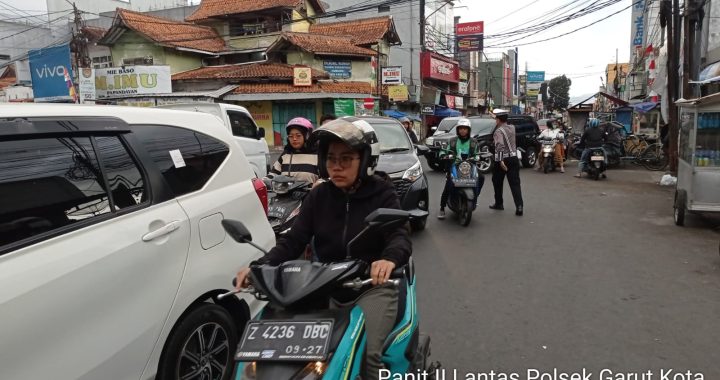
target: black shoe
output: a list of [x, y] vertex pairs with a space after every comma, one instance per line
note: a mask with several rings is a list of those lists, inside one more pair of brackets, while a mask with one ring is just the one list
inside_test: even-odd
[[523, 206], [518, 206], [516, 209], [516, 213], [514, 213], [518, 216], [522, 216], [523, 214]]
[[489, 206], [490, 209], [497, 210], [504, 210], [504, 207], [501, 205], [500, 205], [493, 204]]

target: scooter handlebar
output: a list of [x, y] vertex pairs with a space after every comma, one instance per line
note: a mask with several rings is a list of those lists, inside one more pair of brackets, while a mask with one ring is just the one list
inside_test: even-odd
[[[372, 279], [364, 279], [366, 280], [354, 279], [356, 280], [346, 282], [342, 284], [342, 287], [347, 288], [358, 290], [367, 285], [369, 285], [372, 283]], [[399, 286], [400, 284], [400, 280], [398, 279], [391, 279], [387, 281], [395, 286]]]

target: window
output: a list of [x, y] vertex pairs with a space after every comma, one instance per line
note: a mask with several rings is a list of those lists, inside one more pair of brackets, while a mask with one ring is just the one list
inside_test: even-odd
[[152, 56], [147, 56], [145, 57], [127, 58], [123, 58], [122, 63], [123, 61], [123, 65], [153, 65], [154, 60]]
[[[111, 214], [119, 209], [138, 204], [144, 200], [144, 182], [137, 167], [120, 141], [118, 137], [104, 137], [94, 140], [102, 157], [99, 161], [89, 137], [58, 137], [0, 141], [0, 219], [0, 246], [16, 242], [103, 215]], [[112, 198], [108, 196], [106, 181], [102, 174], [101, 161], [108, 174]], [[127, 178], [127, 182], [122, 182], [121, 177]]]
[[182, 128], [163, 126], [139, 126], [134, 129], [134, 133], [144, 145], [176, 196], [178, 196], [201, 189], [222, 163], [229, 152], [228, 147], [222, 142], [203, 134]]
[[232, 135], [240, 137], [257, 138], [258, 132], [256, 125], [248, 115], [244, 113], [235, 111], [228, 111], [228, 115], [230, 122], [232, 130]]
[[378, 13], [381, 13], [390, 12], [390, 5], [382, 5], [378, 6]]
[[92, 60], [93, 64], [93, 68], [107, 68], [112, 67], [112, 57], [110, 56], [100, 56], [98, 57], [93, 57]]

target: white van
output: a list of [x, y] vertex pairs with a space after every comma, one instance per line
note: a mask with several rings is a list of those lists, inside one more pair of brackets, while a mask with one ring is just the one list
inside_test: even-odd
[[259, 128], [246, 108], [236, 105], [221, 103], [179, 103], [174, 104], [159, 106], [159, 108], [165, 108], [208, 113], [219, 117], [231, 132], [244, 151], [244, 152], [256, 175], [261, 178], [267, 175], [271, 162], [268, 145], [264, 137], [265, 133], [264, 128]]

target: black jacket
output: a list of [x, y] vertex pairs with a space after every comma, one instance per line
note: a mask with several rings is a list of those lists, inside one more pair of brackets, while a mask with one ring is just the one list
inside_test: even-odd
[[[379, 208], [390, 208], [401, 209], [392, 183], [378, 176], [374, 176], [364, 180], [355, 193], [347, 194], [329, 182], [319, 185], [308, 194], [304, 200], [299, 214], [289, 233], [278, 241], [276, 246], [256, 263], [263, 264], [278, 265], [283, 262], [297, 259], [303, 252], [314, 236], [314, 247], [319, 261], [327, 263], [346, 260], [346, 244], [365, 227], [364, 220], [367, 215]], [[382, 259], [392, 261], [398, 267], [404, 265], [408, 262], [412, 250], [406, 227], [402, 226], [393, 231], [383, 234], [373, 234], [358, 242], [352, 252], [352, 258], [361, 259], [369, 263]]]
[[587, 148], [594, 148], [601, 147], [605, 139], [605, 134], [603, 130], [597, 126], [593, 128], [587, 128], [583, 134], [581, 138], [580, 144]]

